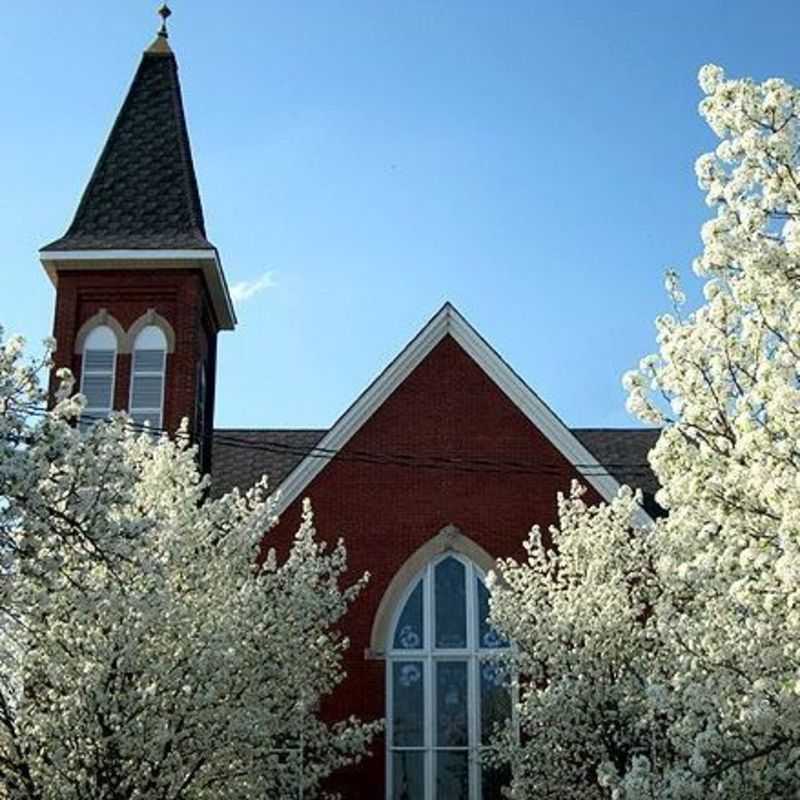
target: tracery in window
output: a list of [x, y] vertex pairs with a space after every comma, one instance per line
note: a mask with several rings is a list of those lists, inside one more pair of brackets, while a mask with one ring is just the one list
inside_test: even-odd
[[81, 373], [81, 392], [86, 398], [86, 405], [81, 420], [81, 425], [85, 426], [97, 420], [106, 418], [111, 413], [113, 406], [118, 348], [117, 336], [109, 325], [99, 325], [90, 330], [83, 343], [83, 349]]
[[141, 426], [148, 425], [155, 432], [163, 427], [163, 412], [167, 347], [167, 339], [161, 328], [155, 325], [148, 325], [141, 330], [136, 337], [133, 348], [130, 403], [129, 412], [134, 424]]
[[481, 571], [461, 554], [446, 553], [431, 561], [411, 583], [396, 612], [391, 634], [387, 668], [387, 797], [391, 800], [499, 800], [504, 777], [493, 773], [481, 764], [481, 754], [490, 743], [495, 725], [509, 721], [512, 707], [510, 680], [501, 655], [508, 645], [488, 623], [488, 594]]

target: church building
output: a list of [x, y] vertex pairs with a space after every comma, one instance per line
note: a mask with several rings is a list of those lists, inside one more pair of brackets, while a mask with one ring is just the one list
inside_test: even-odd
[[[330, 429], [276, 430], [265, 417], [262, 430], [213, 428], [219, 333], [235, 330], [236, 318], [219, 253], [208, 237], [191, 151], [176, 61], [165, 26], [143, 57], [67, 233], [41, 250], [40, 259], [55, 288], [56, 367], [71, 367], [88, 402], [87, 415], [100, 418], [115, 410], [127, 410], [135, 421], [173, 432], [186, 417], [215, 494], [252, 485], [264, 472], [280, 493], [280, 523], [268, 535], [268, 545], [286, 549], [299, 524], [302, 500], [310, 497], [322, 537], [344, 538], [353, 576], [369, 571], [371, 580], [342, 622], [351, 643], [344, 662], [347, 676], [320, 712], [334, 721], [350, 715], [386, 721], [386, 734], [374, 743], [372, 757], [334, 777], [332, 786], [347, 800], [497, 800], [501, 778], [483, 768], [480, 757], [493, 723], [509, 713], [510, 698], [491, 657], [507, 646], [487, 624], [488, 596], [483, 579], [499, 557], [525, 557], [522, 544], [534, 523], [546, 528], [556, 521], [556, 496], [577, 479], [588, 487], [590, 501], [610, 500], [623, 482], [644, 490], [643, 522], [657, 514], [655, 479], [645, 464], [657, 430], [571, 429], [450, 303], [445, 305], [429, 321], [368, 387], [353, 386], [354, 400]], [[228, 336], [224, 347], [236, 348], [236, 336]]]

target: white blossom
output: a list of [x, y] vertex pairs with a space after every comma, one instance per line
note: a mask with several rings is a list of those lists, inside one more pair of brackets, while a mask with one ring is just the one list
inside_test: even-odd
[[[715, 215], [702, 228], [703, 249], [693, 267], [705, 281], [703, 304], [689, 315], [659, 317], [656, 323], [658, 351], [624, 377], [629, 409], [643, 420], [664, 426], [649, 460], [661, 485], [657, 500], [670, 512], [649, 531], [632, 531], [630, 497], [597, 508], [587, 507], [576, 493], [560, 504], [560, 527], [546, 536], [534, 530], [526, 564], [503, 563], [492, 595], [494, 624], [518, 643], [520, 739], [507, 738], [504, 751], [514, 770], [513, 797], [661, 800], [796, 797], [800, 781], [800, 349], [800, 91], [777, 78], [760, 83], [728, 79], [720, 67], [705, 66], [698, 76], [705, 95], [699, 111], [722, 142], [696, 162], [697, 178]], [[670, 273], [666, 286], [676, 307], [686, 299]]]
[[293, 797], [302, 782], [306, 797], [318, 797], [326, 775], [363, 755], [377, 726], [347, 719], [331, 726], [320, 719], [318, 706], [343, 678], [342, 655], [348, 643], [335, 628], [367, 578], [342, 587], [347, 557], [342, 542], [328, 548], [316, 535], [310, 505], [287, 555], [259, 551], [276, 518], [265, 480], [248, 492], [207, 500], [208, 482], [197, 474], [194, 450], [182, 442], [133, 432], [122, 414], [83, 433], [74, 422], [82, 407], [67, 374], [54, 409], [44, 411], [45, 395], [37, 379], [37, 366], [25, 363], [20, 339], [0, 341], [0, 542], [6, 559], [0, 601], [0, 796], [6, 800], [151, 800]]

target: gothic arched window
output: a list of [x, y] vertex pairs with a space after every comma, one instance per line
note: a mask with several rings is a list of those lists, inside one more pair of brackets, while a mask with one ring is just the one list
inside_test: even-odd
[[136, 425], [148, 424], [152, 430], [162, 429], [165, 383], [166, 361], [168, 346], [167, 338], [161, 328], [155, 325], [147, 325], [137, 335], [133, 345], [133, 352], [129, 414]]
[[83, 349], [81, 373], [81, 392], [86, 398], [87, 403], [82, 416], [82, 423], [87, 423], [108, 417], [113, 407], [118, 346], [117, 336], [112, 328], [107, 325], [98, 325], [91, 329], [82, 344]]
[[447, 553], [431, 561], [411, 583], [396, 611], [387, 654], [387, 762], [389, 800], [493, 800], [500, 797], [501, 777], [482, 765], [481, 754], [490, 743], [495, 724], [508, 721], [512, 709], [510, 681], [500, 655], [508, 645], [487, 623], [489, 599], [483, 575], [473, 563], [459, 554]]

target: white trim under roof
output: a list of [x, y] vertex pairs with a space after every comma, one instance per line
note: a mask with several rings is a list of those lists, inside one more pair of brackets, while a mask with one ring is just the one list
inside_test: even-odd
[[167, 261], [187, 261], [192, 262], [203, 271], [214, 309], [219, 320], [220, 327], [224, 330], [234, 330], [237, 319], [218, 253], [215, 249], [167, 249], [69, 250], [59, 251], [43, 250], [39, 252], [40, 259], [51, 280], [55, 286], [57, 269], [88, 268], [91, 263], [114, 261], [119, 262], [130, 262], [130, 268], [136, 268], [136, 262]]
[[122, 249], [118, 250], [108, 249], [100, 249], [96, 250], [72, 250], [56, 251], [44, 250], [40, 251], [40, 258], [44, 261], [86, 261], [109, 260], [171, 260], [204, 259], [216, 260], [218, 254], [212, 249], [178, 249], [170, 250], [148, 249]]
[[[445, 336], [450, 335], [563, 456], [573, 465], [580, 464], [575, 470], [607, 503], [614, 499], [621, 485], [581, 443], [572, 432], [450, 303], [446, 303], [422, 330], [355, 401], [316, 446], [319, 450], [339, 451]], [[278, 488], [279, 497], [277, 510], [280, 515], [299, 496], [326, 465], [327, 460], [307, 455]], [[635, 521], [638, 526], [650, 526], [654, 521], [641, 507]]]

